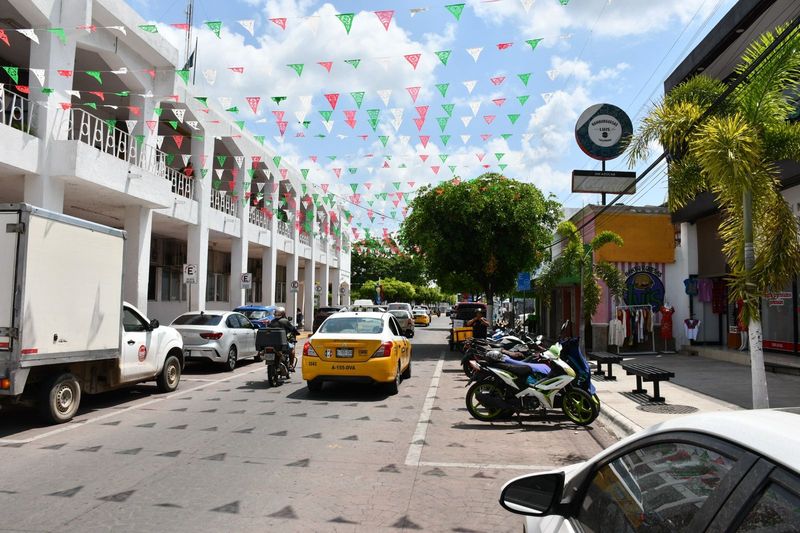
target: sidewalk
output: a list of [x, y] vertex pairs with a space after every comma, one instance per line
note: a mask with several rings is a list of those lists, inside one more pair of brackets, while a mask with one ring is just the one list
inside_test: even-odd
[[[678, 354], [665, 355], [628, 357], [623, 360], [649, 364], [675, 373], [676, 377], [660, 383], [661, 395], [666, 399], [666, 403], [651, 403], [646, 395], [631, 393], [636, 387], [636, 376], [627, 376], [619, 365], [614, 365], [614, 375], [617, 381], [607, 381], [601, 376], [591, 376], [602, 403], [601, 419], [609, 429], [621, 438], [654, 424], [687, 414], [718, 411], [737, 410], [751, 407], [751, 394], [750, 367], [703, 357]], [[767, 378], [771, 407], [791, 407], [800, 406], [800, 376], [768, 373]], [[650, 396], [653, 392], [653, 384], [649, 382], [642, 384]]]

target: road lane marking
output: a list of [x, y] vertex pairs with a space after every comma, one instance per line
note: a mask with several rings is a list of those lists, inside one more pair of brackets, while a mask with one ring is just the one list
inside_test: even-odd
[[442, 355], [437, 363], [419, 419], [416, 429], [411, 441], [405, 462], [409, 466], [419, 466], [420, 460], [425, 438], [429, 424], [431, 413], [435, 400], [436, 393], [438, 389], [444, 363], [444, 355]]
[[480, 463], [468, 463], [436, 462], [424, 462], [420, 461], [414, 465], [417, 466], [462, 468], [469, 469], [486, 469], [509, 470], [544, 471], [552, 470], [560, 468], [555, 466], [547, 465], [526, 465], [504, 464]]
[[37, 441], [47, 437], [76, 429], [109, 418], [121, 415], [129, 411], [140, 409], [147, 406], [184, 395], [212, 385], [225, 382], [260, 371], [264, 371], [264, 367], [254, 368], [254, 369], [217, 380], [209, 381], [195, 387], [158, 397], [140, 404], [130, 406], [116, 411], [91, 418], [83, 419], [30, 438], [21, 440], [7, 439], [0, 439], [0, 445], [5, 444], [25, 444]]

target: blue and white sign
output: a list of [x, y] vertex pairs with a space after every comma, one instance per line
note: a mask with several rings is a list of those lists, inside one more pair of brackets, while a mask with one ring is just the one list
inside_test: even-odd
[[522, 272], [518, 274], [517, 283], [517, 291], [531, 291], [531, 272]]

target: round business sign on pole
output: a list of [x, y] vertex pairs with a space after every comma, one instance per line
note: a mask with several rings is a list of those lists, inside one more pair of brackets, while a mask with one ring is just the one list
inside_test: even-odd
[[624, 152], [626, 141], [633, 133], [633, 128], [631, 120], [623, 110], [611, 104], [597, 104], [590, 107], [583, 112], [576, 123], [575, 131], [576, 141], [583, 152], [593, 159], [604, 161], [617, 158]]
[[292, 289], [296, 289], [299, 287], [299, 283], [297, 280], [293, 280], [290, 285], [290, 286]]

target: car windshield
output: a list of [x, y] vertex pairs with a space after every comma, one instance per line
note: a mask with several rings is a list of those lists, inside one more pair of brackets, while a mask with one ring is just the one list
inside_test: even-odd
[[185, 314], [176, 318], [172, 323], [172, 325], [183, 325], [206, 326], [214, 326], [219, 324], [222, 317], [221, 315], [201, 314]]
[[265, 318], [269, 315], [267, 311], [261, 310], [245, 310], [243, 311], [239, 311], [243, 314], [249, 319], [254, 320]]
[[393, 315], [398, 318], [405, 319], [409, 316], [407, 311], [401, 310], [390, 310], [389, 312]]
[[383, 320], [379, 318], [355, 317], [332, 317], [327, 319], [319, 329], [319, 333], [347, 333], [370, 334], [378, 334], [382, 333], [384, 325]]

